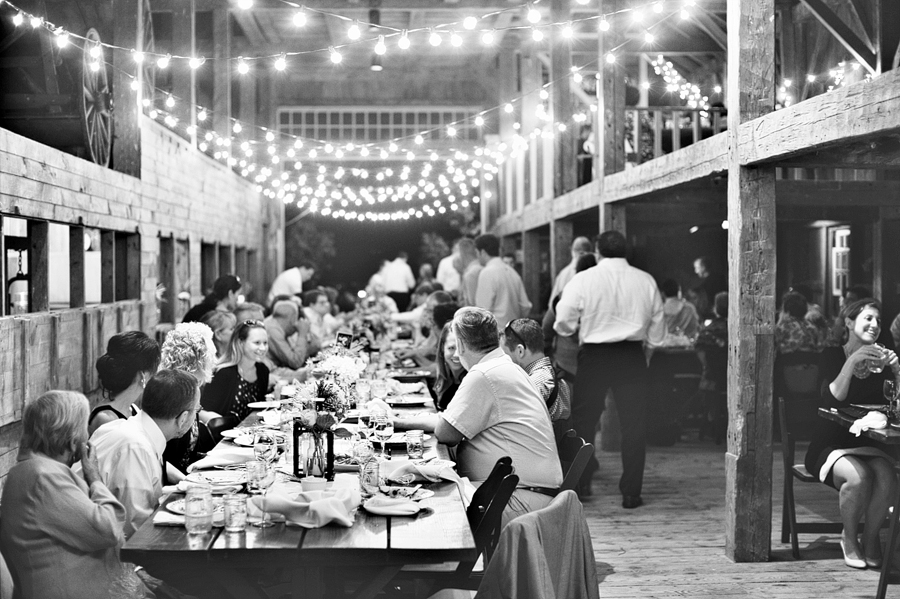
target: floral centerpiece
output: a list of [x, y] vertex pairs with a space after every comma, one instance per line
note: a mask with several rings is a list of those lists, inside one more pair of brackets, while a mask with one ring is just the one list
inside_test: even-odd
[[[333, 443], [334, 437], [350, 437], [351, 433], [347, 429], [335, 427], [343, 417], [346, 405], [341, 389], [329, 380], [317, 380], [296, 391], [294, 401], [305, 406], [294, 420], [294, 436], [295, 452], [294, 466], [295, 474], [299, 475], [301, 453], [304, 460], [304, 472], [308, 475], [331, 477], [333, 473], [334, 461], [334, 452]], [[301, 447], [305, 447], [305, 451], [301, 451]]]

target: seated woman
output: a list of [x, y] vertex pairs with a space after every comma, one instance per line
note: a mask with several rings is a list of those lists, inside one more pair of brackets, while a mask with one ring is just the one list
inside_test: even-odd
[[452, 329], [451, 324], [447, 323], [443, 326], [439, 339], [436, 363], [437, 367], [437, 377], [431, 390], [437, 411], [444, 411], [448, 406], [466, 373], [465, 369], [462, 365], [456, 352], [457, 347], [456, 336]]
[[118, 419], [125, 419], [137, 412], [145, 383], [157, 370], [160, 360], [160, 349], [158, 343], [140, 331], [129, 331], [111, 337], [107, 345], [107, 352], [97, 360], [96, 366], [105, 401], [91, 411], [88, 421], [88, 431], [89, 435], [103, 424]]
[[[201, 387], [211, 381], [216, 362], [216, 347], [214, 343], [214, 335], [210, 327], [202, 323], [181, 323], [168, 333], [161, 349], [161, 368], [179, 370], [194, 375]], [[177, 468], [179, 472], [167, 471], [169, 483], [177, 482], [182, 476], [188, 465], [199, 458], [194, 450], [207, 451], [213, 447], [196, 447], [198, 439], [198, 423], [196, 419], [191, 429], [181, 437], [167, 441], [164, 458], [167, 463]], [[199, 420], [204, 423], [210, 418], [202, 412], [198, 416]], [[231, 317], [229, 313], [215, 312], [215, 314], [225, 314]]]
[[[17, 464], [10, 470], [2, 495], [2, 517], [0, 521], [0, 548], [10, 568], [15, 587], [13, 596], [25, 598], [58, 599], [140, 597], [145, 596], [146, 590], [131, 568], [124, 567], [118, 559], [118, 547], [124, 540], [121, 522], [125, 517], [125, 510], [102, 482], [94, 451], [87, 442], [88, 400], [80, 393], [69, 391], [50, 391], [25, 405], [22, 421], [22, 431]], [[78, 459], [83, 463], [83, 479], [70, 468]]]
[[208, 417], [223, 416], [234, 418], [236, 424], [248, 416], [252, 409], [247, 404], [264, 400], [269, 384], [269, 371], [263, 362], [267, 356], [268, 346], [267, 334], [262, 321], [244, 321], [238, 324], [209, 384], [205, 386], [202, 392], [201, 403], [203, 410], [215, 413]]
[[804, 296], [797, 292], [789, 291], [782, 296], [782, 309], [775, 330], [776, 351], [780, 354], [799, 352], [820, 352], [822, 348], [820, 337], [813, 324], [806, 320], [808, 309], [808, 304]]
[[234, 313], [215, 310], [209, 312], [202, 317], [200, 321], [211, 329], [213, 333], [213, 340], [216, 351], [215, 357], [222, 356], [230, 340], [237, 322]]
[[[879, 537], [880, 524], [885, 518], [897, 484], [890, 458], [865, 436], [856, 437], [840, 424], [817, 418], [805, 462], [808, 472], [818, 476], [820, 481], [839, 490], [839, 502], [843, 528], [841, 544], [846, 565], [856, 568], [879, 567], [882, 561], [882, 552]], [[876, 300], [869, 298], [853, 302], [842, 310], [844, 329], [842, 347], [827, 347], [822, 353], [821, 370], [823, 376], [822, 407], [834, 408], [853, 403], [874, 404], [883, 403], [882, 389], [885, 380], [900, 381], [900, 366], [896, 353], [890, 350], [884, 352], [873, 346], [881, 331], [881, 307]], [[869, 367], [873, 360], [885, 365], [881, 373], [872, 372]], [[861, 547], [858, 538], [859, 522], [864, 518], [867, 524], [863, 532]]]

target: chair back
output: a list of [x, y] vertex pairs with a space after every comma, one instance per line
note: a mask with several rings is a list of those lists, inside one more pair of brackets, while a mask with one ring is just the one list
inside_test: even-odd
[[[489, 562], [499, 541], [502, 524], [502, 515], [509, 501], [519, 482], [519, 477], [513, 473], [504, 476], [496, 487], [496, 491], [488, 505], [477, 527], [473, 528], [473, 536], [478, 554], [483, 555], [485, 567]], [[470, 571], [473, 564], [467, 566]], [[464, 564], [460, 564], [460, 568], [464, 568]]]
[[197, 452], [204, 453], [213, 449], [222, 439], [222, 432], [233, 428], [237, 423], [234, 417], [225, 416], [212, 418], [205, 423], [198, 421], [198, 440], [196, 448]]
[[594, 451], [593, 445], [584, 441], [574, 430], [570, 429], [557, 442], [557, 447], [562, 469], [564, 473], [564, 479], [559, 489], [560, 493], [567, 490], [576, 490], [583, 473]]
[[467, 509], [467, 517], [470, 527], [473, 531], [477, 528], [480, 522], [496, 494], [499, 487], [504, 478], [513, 472], [512, 461], [509, 456], [505, 456], [498, 459], [493, 469], [485, 481], [477, 488]]

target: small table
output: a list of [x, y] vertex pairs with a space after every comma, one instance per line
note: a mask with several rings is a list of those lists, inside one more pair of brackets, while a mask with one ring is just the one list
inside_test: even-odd
[[[900, 487], [898, 487], [898, 493], [893, 502], [893, 510], [889, 517], [889, 535], [885, 545], [883, 562], [876, 595], [876, 599], [884, 599], [889, 581], [891, 557], [896, 549], [898, 538], [898, 516], [900, 516]], [[900, 446], [900, 431], [888, 427], [884, 429], [871, 429], [861, 432], [866, 436], [883, 444], [891, 446], [896, 451]], [[842, 425], [849, 429], [856, 419], [835, 409], [818, 408], [818, 416]], [[895, 462], [895, 469], [900, 475], [900, 463]]]
[[[154, 575], [177, 585], [178, 579], [186, 576], [240, 583], [240, 577], [233, 574], [236, 569], [283, 568], [291, 573], [292, 597], [324, 597], [326, 589], [325, 581], [359, 573], [360, 568], [370, 568], [374, 573], [356, 593], [355, 597], [373, 597], [406, 564], [420, 565], [450, 561], [473, 561], [477, 558], [475, 544], [468, 522], [463, 499], [455, 483], [441, 482], [425, 485], [436, 494], [420, 502], [428, 509], [413, 517], [375, 516], [360, 509], [351, 528], [328, 526], [316, 529], [292, 528], [280, 523], [270, 528], [248, 527], [243, 533], [227, 533], [219, 527], [204, 535], [189, 535], [184, 528], [155, 526], [151, 516], [124, 545], [121, 551], [121, 560], [142, 565]], [[446, 447], [438, 446], [440, 457], [446, 457]]]

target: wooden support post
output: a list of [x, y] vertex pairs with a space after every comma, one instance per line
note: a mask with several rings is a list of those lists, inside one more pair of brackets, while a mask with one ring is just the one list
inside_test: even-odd
[[537, 107], [541, 102], [539, 95], [542, 81], [541, 76], [542, 64], [536, 55], [534, 45], [527, 44], [523, 46], [521, 57], [522, 107], [520, 134], [528, 141], [528, 149], [521, 162], [522, 167], [519, 177], [523, 184], [523, 194], [515, 209], [519, 210], [526, 205], [534, 202], [541, 195], [536, 184], [536, 170], [539, 166], [536, 160], [538, 143], [542, 142], [542, 137], [532, 138], [532, 133], [541, 126], [536, 114]]
[[[251, 70], [239, 79], [239, 120], [246, 125], [254, 126], [256, 122], [257, 105], [256, 79], [257, 73], [251, 65]], [[228, 131], [229, 137], [232, 132]], [[254, 63], [248, 63], [249, 66]]]
[[[122, 51], [111, 52], [112, 69], [110, 71], [112, 91], [113, 119], [112, 165], [115, 170], [137, 177], [141, 177], [141, 154], [140, 109], [138, 103], [139, 94], [132, 89], [131, 84], [141, 69], [134, 60], [130, 52]], [[113, 43], [119, 47], [141, 49], [143, 42], [139, 24], [142, 14], [142, 0], [114, 0], [112, 11], [116, 16], [113, 20]]]
[[[611, 27], [607, 32], [599, 32], [600, 46], [598, 64], [602, 65], [602, 73], [598, 81], [598, 101], [599, 128], [602, 134], [598, 144], [598, 162], [602, 165], [602, 174], [607, 175], [622, 171], [624, 167], [624, 126], [625, 104], [625, 78], [621, 66], [616, 63], [610, 64], [606, 59], [607, 54], [618, 44]], [[621, 0], [603, 0], [600, 5], [603, 14], [612, 14], [623, 8], [625, 3]]]
[[70, 262], [69, 279], [69, 294], [70, 300], [69, 304], [71, 308], [79, 308], [85, 306], [85, 260], [84, 237], [84, 229], [82, 226], [70, 225], [69, 230], [69, 258]]
[[[195, 17], [192, 0], [178, 3], [173, 7], [173, 54], [194, 57], [196, 52], [195, 35]], [[172, 69], [172, 75], [173, 95], [181, 100], [174, 109], [180, 121], [194, 124], [196, 112], [192, 107], [196, 104], [196, 69], [182, 67]], [[196, 135], [192, 135], [192, 143], [196, 142]]]
[[523, 276], [523, 282], [528, 296], [532, 303], [535, 312], [541, 312], [544, 308], [538, 306], [540, 299], [541, 284], [540, 233], [538, 229], [523, 232], [522, 240], [523, 258], [522, 270]]
[[116, 234], [115, 243], [115, 300], [140, 299], [141, 291], [140, 235], [136, 233], [132, 234]]
[[889, 0], [884, 0], [876, 4], [878, 12], [875, 36], [876, 40], [876, 72], [881, 74], [889, 70], [898, 68], [897, 59], [900, 55], [900, 29], [898, 25], [900, 21], [900, 3]]
[[776, 238], [775, 181], [773, 165], [754, 168], [741, 166], [741, 149], [736, 139], [740, 124], [768, 113], [774, 109], [774, 0], [728, 0], [728, 96], [732, 101], [728, 113], [729, 156], [728, 201], [729, 315], [728, 402], [729, 422], [726, 458], [726, 555], [737, 562], [769, 560], [772, 514], [772, 373], [774, 357]]
[[115, 301], [116, 297], [116, 289], [115, 285], [116, 277], [116, 246], [115, 239], [116, 233], [113, 231], [101, 231], [101, 303], [111, 303]]
[[604, 223], [603, 231], [607, 231], [614, 230], [619, 232], [627, 238], [626, 217], [627, 205], [623, 202], [609, 203], [604, 205], [603, 209], [605, 213], [603, 221]]
[[[555, 122], [570, 124], [573, 113], [573, 101], [570, 86], [572, 81], [569, 74], [572, 65], [571, 54], [571, 41], [564, 38], [559, 27], [551, 27], [549, 31], [551, 47], [551, 67], [550, 80], [555, 82], [552, 88], [553, 111], [552, 115]], [[569, 127], [564, 131], [555, 131], [554, 166], [554, 198], [562, 195], [576, 188], [578, 184], [577, 177], [578, 164], [576, 159], [575, 144], [579, 138], [577, 128]], [[571, 0], [550, 0], [551, 23], [562, 23], [571, 19]]]
[[28, 274], [30, 281], [29, 297], [29, 312], [41, 312], [49, 310], [49, 223], [45, 221], [27, 220], [27, 227], [29, 244], [28, 255]]
[[229, 11], [227, 6], [216, 7], [212, 12], [213, 26], [213, 52], [214, 56], [213, 69], [214, 84], [213, 89], [213, 107], [212, 122], [214, 131], [224, 138], [231, 138], [231, 126], [230, 119], [232, 111], [232, 70], [234, 66], [229, 60], [231, 49], [231, 32]]
[[[874, 279], [873, 284], [873, 296], [881, 299], [883, 314], [888, 315], [894, 315], [900, 312], [900, 257], [896, 251], [896, 240], [900, 238], [900, 220], [896, 220], [897, 214], [896, 208], [884, 208], [879, 209], [879, 218], [875, 224], [873, 264]], [[883, 322], [882, 327], [889, 327], [891, 322]]]
[[[515, 49], [509, 41], [513, 36], [506, 36], [505, 41], [498, 55], [499, 66], [498, 70], [499, 86], [499, 97], [501, 102], [508, 102], [518, 96], [516, 76]], [[505, 140], [511, 137], [515, 132], [513, 125], [516, 120], [515, 111], [508, 113], [504, 110], [499, 110], [498, 132], [501, 140]], [[507, 193], [511, 192], [507, 188]]]
[[571, 260], [571, 246], [574, 239], [574, 229], [573, 222], [569, 220], [554, 220], [550, 222], [551, 268], [551, 277], [554, 282], [560, 271], [568, 265]]

